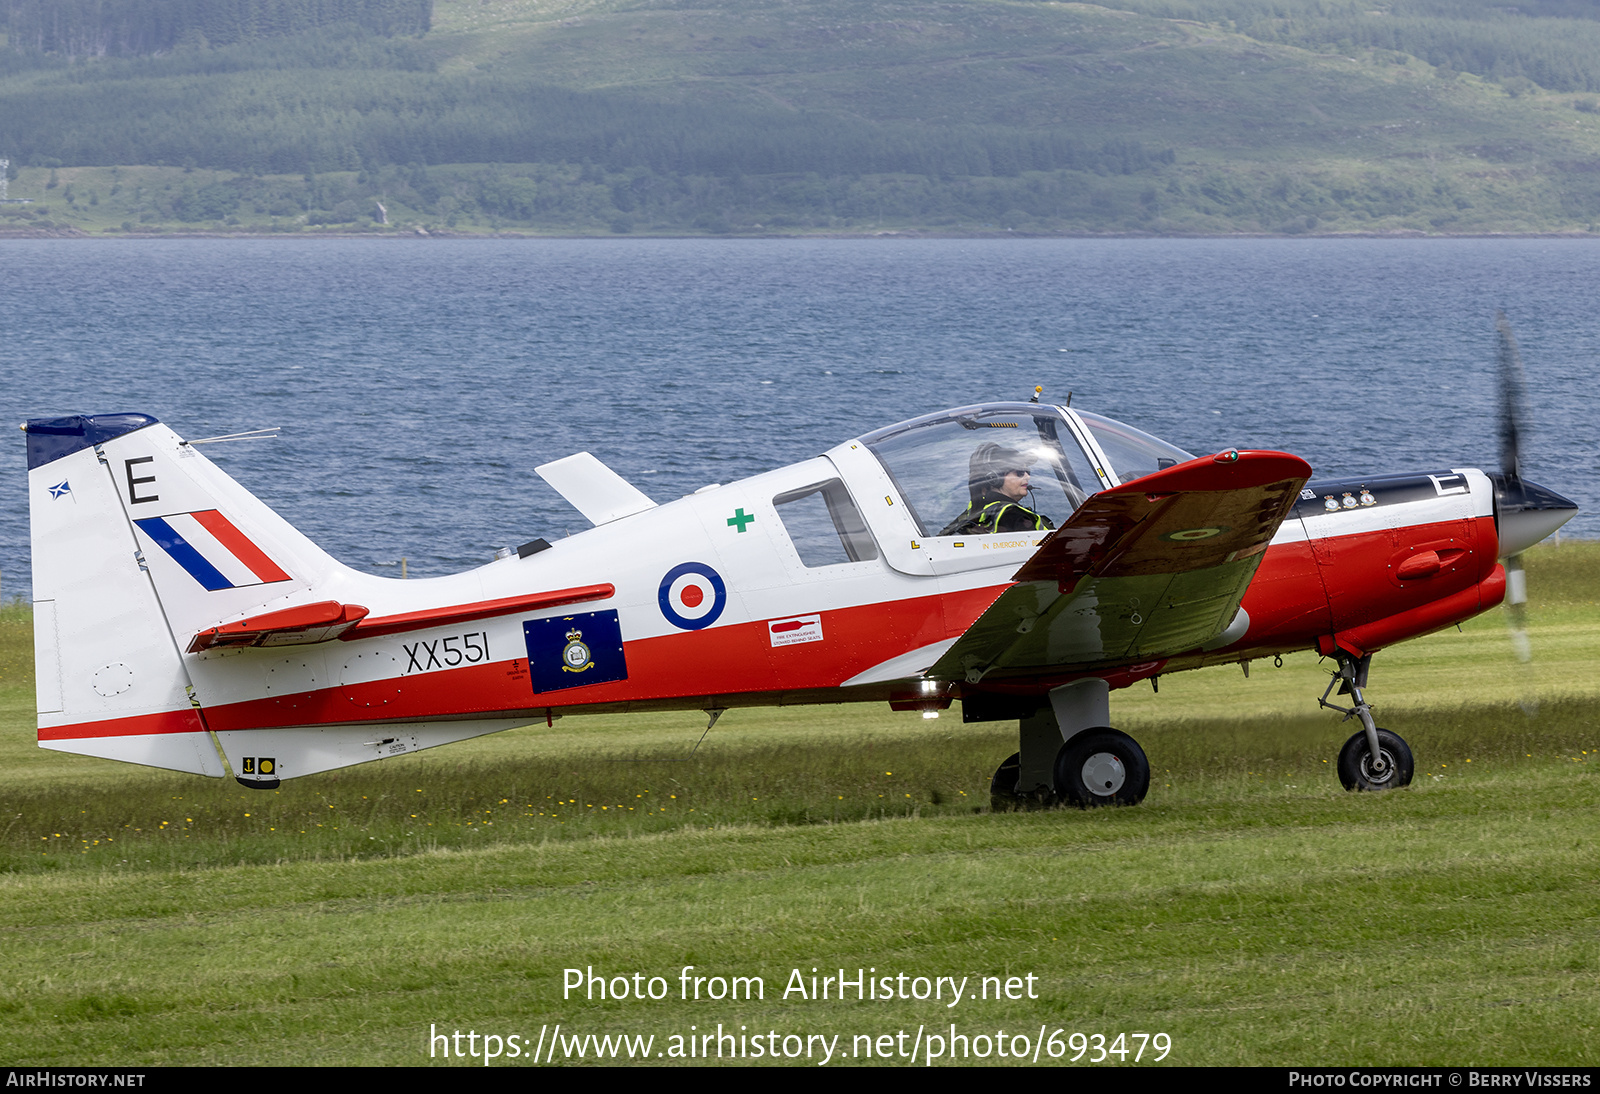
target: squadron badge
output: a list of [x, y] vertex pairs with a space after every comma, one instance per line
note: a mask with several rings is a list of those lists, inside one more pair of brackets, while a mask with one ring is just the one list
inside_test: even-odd
[[581, 630], [574, 629], [566, 632], [567, 644], [562, 651], [562, 672], [582, 672], [593, 667], [592, 655], [588, 646], [583, 643]]
[[617, 611], [612, 610], [523, 621], [531, 688], [536, 694], [624, 680], [628, 677], [625, 650]]

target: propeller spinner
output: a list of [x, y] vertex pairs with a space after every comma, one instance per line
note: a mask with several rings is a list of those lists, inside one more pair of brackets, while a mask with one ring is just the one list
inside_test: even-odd
[[1490, 476], [1496, 487], [1496, 518], [1500, 557], [1514, 561], [1520, 571], [1520, 553], [1555, 532], [1577, 513], [1577, 504], [1553, 491], [1524, 479], [1521, 474], [1520, 444], [1522, 432], [1524, 380], [1519, 351], [1509, 323], [1502, 310], [1496, 316], [1499, 345], [1499, 363], [1501, 398], [1500, 440], [1501, 444], [1501, 471]]

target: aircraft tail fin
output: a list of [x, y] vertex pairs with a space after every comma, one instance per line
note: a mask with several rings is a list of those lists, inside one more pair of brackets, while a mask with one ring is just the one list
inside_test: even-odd
[[212, 776], [226, 773], [193, 691], [182, 652], [197, 631], [247, 613], [272, 609], [343, 568], [186, 442], [152, 417], [134, 413], [31, 420], [22, 426], [27, 436], [40, 746]]

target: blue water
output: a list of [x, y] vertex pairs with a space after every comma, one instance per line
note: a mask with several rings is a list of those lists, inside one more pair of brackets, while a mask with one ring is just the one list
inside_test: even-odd
[[[533, 474], [533, 466], [586, 448], [660, 501], [815, 454], [850, 436], [928, 411], [987, 399], [1025, 399], [1039, 382], [1049, 398], [1118, 417], [1198, 453], [1230, 446], [1286, 448], [1328, 475], [1498, 464], [1493, 311], [1506, 309], [1521, 344], [1529, 381], [1524, 473], [1584, 506], [1567, 532], [1599, 536], [1600, 392], [1600, 243], [1562, 240], [1158, 240], [478, 241], [310, 240], [0, 241], [0, 419], [125, 410], [152, 413], [191, 439], [278, 424], [282, 440], [208, 447], [211, 456], [342, 561], [374, 573], [430, 575], [474, 567], [500, 547], [588, 526]], [[0, 455], [0, 596], [29, 594], [24, 447], [18, 433]]]

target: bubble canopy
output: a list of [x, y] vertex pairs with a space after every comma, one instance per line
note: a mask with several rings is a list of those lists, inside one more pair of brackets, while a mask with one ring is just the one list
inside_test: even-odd
[[1057, 528], [1090, 494], [1193, 458], [1192, 454], [1113, 419], [1049, 405], [1028, 403], [988, 403], [931, 414], [869, 433], [860, 438], [889, 474], [924, 537], [979, 534], [993, 529], [980, 526], [974, 516], [1009, 504], [1030, 515], [1031, 528]]
[[1096, 444], [1114, 469], [1118, 485], [1195, 458], [1193, 454], [1126, 424], [1097, 414], [1068, 410], [1069, 414], [1084, 425]]

